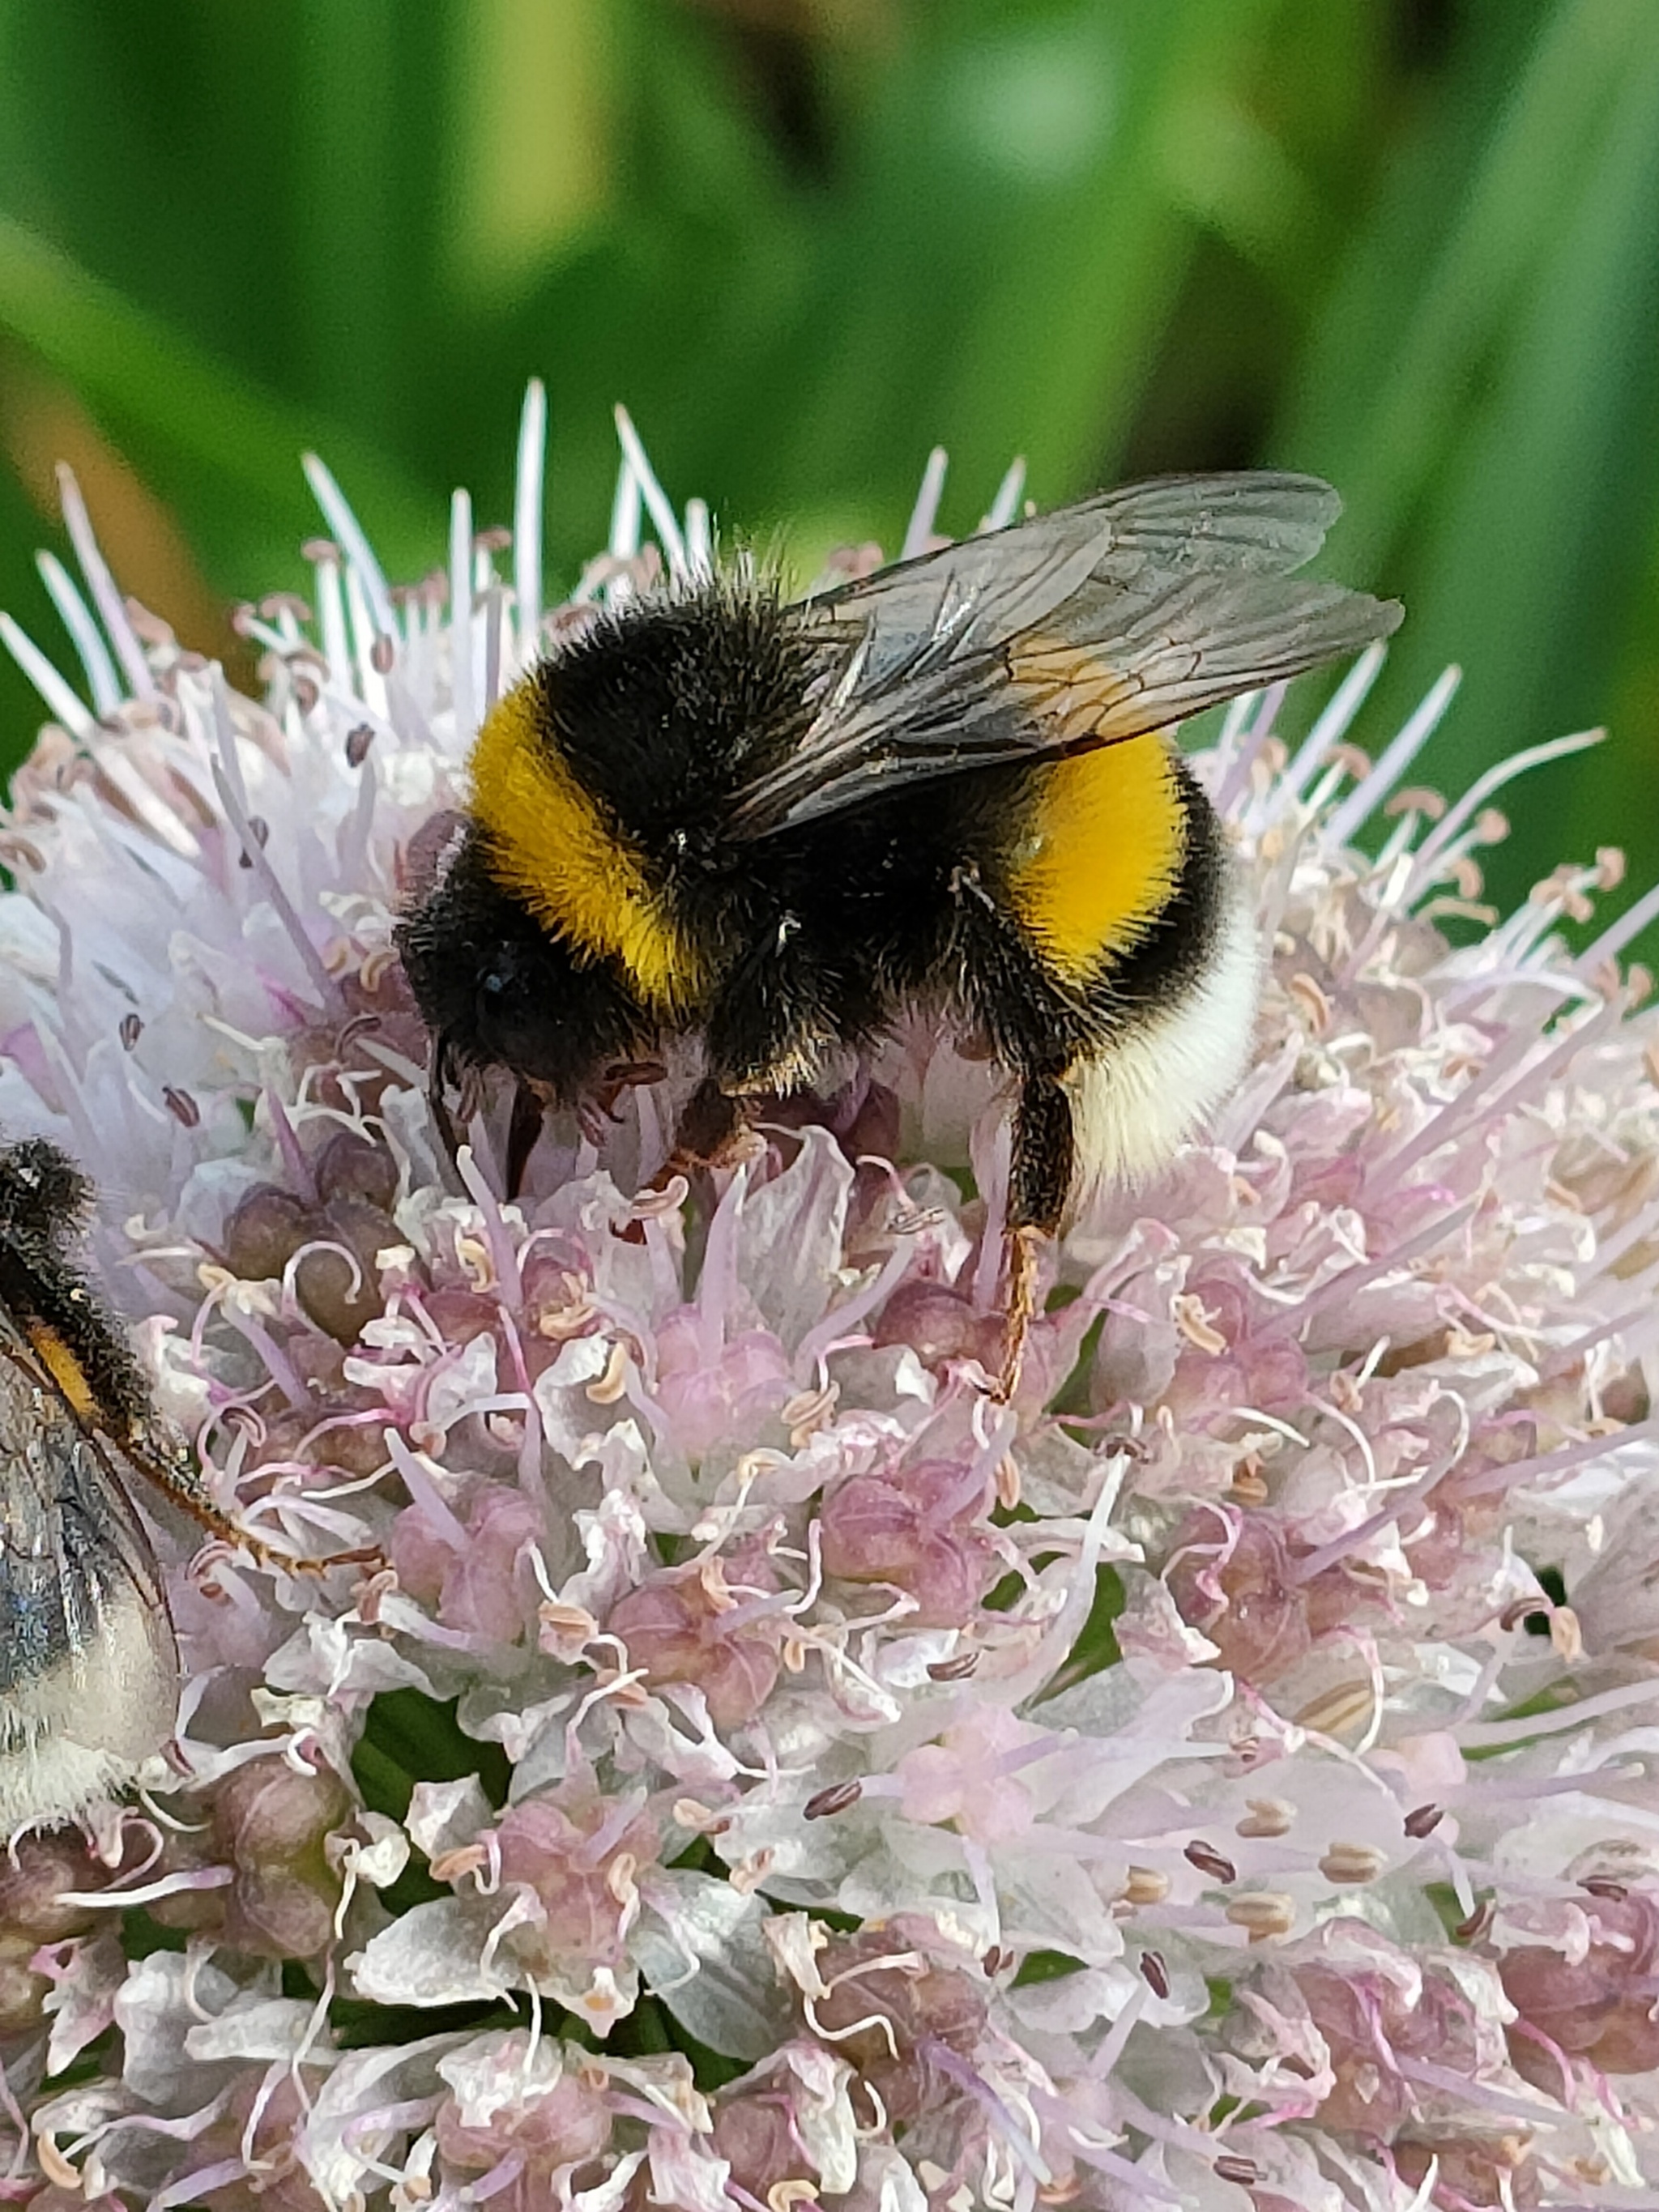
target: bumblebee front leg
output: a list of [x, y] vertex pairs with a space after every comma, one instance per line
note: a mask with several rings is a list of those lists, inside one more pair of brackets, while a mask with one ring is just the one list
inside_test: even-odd
[[836, 982], [797, 917], [787, 912], [758, 939], [726, 980], [705, 1024], [704, 1047], [708, 1073], [681, 1113], [678, 1147], [697, 1160], [711, 1163], [728, 1155], [749, 1125], [753, 1100], [798, 1091], [816, 1081], [825, 1046], [873, 1023], [866, 1009], [849, 1018]]
[[1029, 1328], [1036, 1310], [1038, 1240], [1058, 1232], [1075, 1170], [1075, 1135], [1071, 1103], [1060, 1079], [1052, 1073], [1029, 1073], [1024, 1081], [1015, 1115], [1005, 1236], [1007, 1284], [1006, 1331], [1003, 1366], [992, 1395], [1006, 1403], [1018, 1392]]

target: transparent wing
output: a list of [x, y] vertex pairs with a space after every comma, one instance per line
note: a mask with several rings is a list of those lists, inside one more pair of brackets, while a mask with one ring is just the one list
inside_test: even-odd
[[0, 1808], [10, 1818], [64, 1818], [160, 1747], [173, 1729], [178, 1677], [176, 1649], [155, 1553], [125, 1487], [113, 1447], [84, 1430], [9, 1316], [0, 1308]]
[[801, 617], [822, 655], [811, 723], [798, 748], [738, 795], [732, 818], [736, 835], [754, 839], [866, 801], [911, 783], [1000, 763], [1091, 750], [1171, 724], [1220, 701], [1353, 651], [1398, 626], [1399, 604], [1288, 575], [1317, 551], [1341, 504], [1330, 486], [1304, 475], [1255, 472], [1163, 479], [1128, 488], [888, 569], [805, 608]]

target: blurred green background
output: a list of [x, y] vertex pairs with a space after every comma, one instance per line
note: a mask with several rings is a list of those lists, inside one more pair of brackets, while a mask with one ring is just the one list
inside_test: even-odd
[[[295, 549], [319, 526], [296, 464], [302, 446], [324, 452], [397, 573], [418, 574], [441, 555], [450, 486], [469, 483], [483, 522], [507, 516], [513, 437], [526, 378], [549, 385], [550, 567], [567, 580], [605, 534], [616, 465], [611, 404], [626, 400], [672, 494], [703, 493], [730, 527], [763, 534], [784, 520], [804, 562], [838, 538], [897, 536], [929, 446], [951, 449], [943, 526], [971, 527], [1017, 452], [1042, 505], [1146, 471], [1276, 460], [1328, 473], [1348, 500], [1329, 568], [1405, 597], [1410, 620], [1359, 736], [1374, 747], [1449, 659], [1464, 664], [1465, 689], [1423, 772], [1451, 787], [1519, 745], [1605, 720], [1611, 744], [1541, 774], [1511, 807], [1517, 833], [1491, 872], [1507, 898], [1567, 853], [1624, 842], [1638, 883], [1659, 872], [1659, 813], [1646, 799], [1659, 738], [1659, 4], [1651, 0], [0, 0], [0, 603], [64, 655], [31, 554], [58, 538], [52, 462], [72, 459], [124, 583], [206, 649], [231, 652], [224, 603], [303, 579]], [[15, 760], [40, 713], [9, 665], [0, 674], [0, 742]]]

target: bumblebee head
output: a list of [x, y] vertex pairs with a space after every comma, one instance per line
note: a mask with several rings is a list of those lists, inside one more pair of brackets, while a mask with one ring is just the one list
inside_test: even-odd
[[651, 1039], [653, 1024], [614, 971], [546, 932], [523, 905], [502, 890], [492, 868], [485, 833], [471, 823], [450, 839], [432, 884], [398, 927], [396, 943], [418, 1006], [443, 1054], [455, 1065], [481, 1068], [504, 1066], [565, 1103], [573, 1103], [611, 1061], [635, 1055]]

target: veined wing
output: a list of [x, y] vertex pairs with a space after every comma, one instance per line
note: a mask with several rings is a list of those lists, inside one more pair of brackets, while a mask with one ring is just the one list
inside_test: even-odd
[[822, 657], [812, 721], [796, 750], [736, 795], [730, 820], [738, 836], [756, 839], [886, 795], [908, 785], [1003, 763], [1086, 751], [1172, 724], [1223, 700], [1353, 651], [1398, 626], [1399, 605], [1289, 574], [1316, 553], [1340, 507], [1334, 490], [1316, 478], [1273, 471], [1156, 479], [898, 565], [803, 608], [801, 618]]

